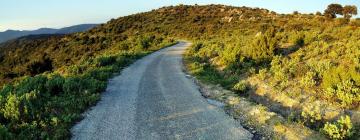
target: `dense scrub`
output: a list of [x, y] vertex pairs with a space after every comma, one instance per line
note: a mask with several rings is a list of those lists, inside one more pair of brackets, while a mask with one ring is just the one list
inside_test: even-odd
[[[150, 52], [143, 49], [138, 49], [138, 51], [128, 52], [126, 51], [101, 55], [95, 58], [91, 58], [76, 65], [71, 65], [54, 71], [36, 75], [32, 77], [28, 76], [22, 77], [19, 81], [12, 84], [6, 84], [0, 91], [0, 107], [1, 133], [2, 139], [64, 139], [70, 136], [69, 130], [74, 122], [81, 118], [80, 114], [91, 105], [94, 105], [99, 98], [99, 94], [106, 89], [107, 80], [126, 66], [134, 61]], [[160, 47], [165, 47], [160, 44], [148, 45], [148, 49]]]
[[[244, 97], [258, 84], [271, 86], [271, 93], [285, 95], [291, 100], [315, 102], [321, 101], [321, 108], [317, 111], [312, 104], [303, 104], [293, 108], [295, 118], [312, 128], [330, 134], [330, 130], [340, 127], [336, 122], [342, 116], [349, 115], [354, 123], [351, 131], [357, 130], [356, 115], [359, 106], [360, 64], [360, 20], [324, 16], [320, 13], [314, 14], [279, 14], [265, 9], [217, 5], [195, 6], [180, 5], [161, 8], [148, 12], [113, 19], [108, 22], [86, 32], [63, 36], [27, 37], [11, 41], [0, 45], [0, 84], [6, 84], [1, 91], [1, 107], [0, 116], [2, 136], [7, 137], [11, 135], [17, 138], [31, 133], [32, 138], [63, 138], [69, 136], [68, 129], [73, 121], [79, 118], [78, 114], [98, 99], [98, 93], [104, 90], [106, 81], [115, 71], [142, 55], [162, 47], [166, 44], [173, 42], [173, 38], [181, 38], [190, 40], [195, 43], [188, 53], [188, 59], [198, 68], [195, 72], [205, 81], [220, 84], [226, 88], [235, 90]], [[329, 117], [325, 116], [328, 106], [340, 110], [339, 114]], [[82, 87], [76, 90], [71, 90], [75, 86]], [[75, 101], [81, 105], [73, 105]]]
[[[287, 15], [267, 14], [265, 10], [265, 14], [261, 12], [257, 12], [261, 18], [254, 18], [243, 21], [241, 18], [243, 14], [229, 16], [228, 19], [232, 19], [228, 24], [237, 24], [239, 27], [233, 27], [231, 31], [225, 28], [223, 32], [219, 32], [208, 38], [200, 38], [188, 52], [188, 58], [192, 63], [193, 67], [197, 67], [196, 71], [192, 72], [201, 79], [209, 82], [223, 85], [223, 86], [236, 91], [242, 96], [247, 96], [243, 94], [244, 89], [249, 88], [256, 90], [260, 83], [272, 89], [265, 89], [273, 95], [284, 95], [298, 104], [289, 108], [294, 111], [289, 114], [281, 112], [287, 117], [291, 117], [316, 130], [321, 130], [332, 139], [342, 139], [352, 137], [357, 137], [358, 123], [359, 119], [357, 115], [360, 101], [360, 82], [359, 78], [360, 74], [360, 48], [359, 44], [360, 34], [360, 30], [358, 24], [359, 20], [349, 20], [338, 18], [331, 19], [320, 15], [297, 14], [291, 15]], [[356, 126], [344, 130], [342, 125], [333, 125], [326, 122], [331, 122], [342, 121], [346, 115], [352, 116], [350, 121], [345, 123]], [[284, 108], [289, 101], [284, 100]], [[332, 109], [339, 113], [331, 114]], [[341, 133], [335, 137], [333, 133]], [[247, 95], [252, 98], [255, 95]], [[246, 82], [254, 83], [249, 85]], [[351, 120], [356, 123], [351, 124]], [[254, 94], [250, 92], [247, 94]]]

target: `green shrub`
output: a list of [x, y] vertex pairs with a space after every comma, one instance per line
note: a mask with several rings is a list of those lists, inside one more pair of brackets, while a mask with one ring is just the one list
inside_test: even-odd
[[113, 74], [113, 70], [115, 70], [110, 67], [99, 67], [101, 68], [94, 69], [88, 72], [89, 77], [91, 77], [98, 80], [103, 81], [107, 81], [107, 79], [109, 79]]
[[315, 105], [304, 105], [302, 109], [301, 116], [304, 120], [306, 122], [311, 123], [309, 124], [314, 124], [322, 120], [321, 112], [320, 107], [321, 106]]
[[83, 87], [81, 83], [81, 79], [78, 77], [70, 77], [66, 79], [63, 85], [63, 87], [62, 87], [65, 94], [80, 94], [82, 90], [82, 86]]
[[0, 96], [6, 97], [7, 96], [14, 90], [14, 86], [9, 84], [5, 84], [7, 85], [4, 85], [0, 91]]
[[125, 56], [121, 55], [117, 55], [115, 61], [116, 62], [115, 65], [119, 67], [123, 67], [130, 63], [132, 59], [128, 58]]
[[265, 80], [267, 76], [267, 69], [260, 69], [258, 73], [258, 77], [262, 80]]
[[234, 85], [233, 90], [234, 90], [239, 93], [245, 93], [247, 91], [248, 87], [248, 83], [246, 81], [242, 80], [240, 81]]
[[103, 92], [106, 88], [106, 84], [107, 82], [97, 80], [91, 77], [86, 77], [81, 80], [82, 87], [86, 90], [87, 93], [98, 93]]
[[151, 47], [151, 43], [154, 41], [155, 37], [156, 36], [142, 36], [144, 37], [139, 37], [138, 42], [138, 49], [142, 50], [146, 50], [150, 48]]
[[37, 115], [41, 110], [41, 109], [43, 106], [43, 102], [46, 102], [43, 96], [42, 98], [41, 95], [39, 91], [33, 90], [35, 91], [28, 92], [30, 93], [25, 93], [24, 95], [20, 97], [21, 105], [20, 109], [23, 109], [21, 118], [26, 121], [33, 120], [37, 117], [38, 117]]
[[107, 66], [112, 64], [116, 62], [116, 57], [114, 56], [103, 56], [98, 58], [97, 59], [97, 66], [101, 66], [99, 67], [103, 66]]
[[350, 108], [359, 105], [360, 99], [360, 88], [357, 86], [353, 84], [355, 83], [349, 80], [350, 81], [345, 81], [339, 84], [334, 87], [330, 87], [325, 91], [325, 95], [328, 99], [332, 99], [335, 98], [336, 100], [336, 101], [340, 102], [341, 106], [345, 108]]
[[36, 90], [42, 93], [46, 93], [47, 90], [46, 85], [47, 80], [48, 80], [46, 76], [42, 75], [36, 75], [38, 76], [31, 77], [27, 77], [17, 85], [16, 86], [16, 91], [15, 93], [20, 95], [31, 92], [32, 91]]
[[326, 60], [320, 61], [320, 62], [316, 60], [312, 59], [311, 59], [307, 61], [306, 65], [310, 70], [314, 72], [318, 75], [321, 76], [323, 76], [325, 72], [329, 70], [333, 65], [330, 61]]
[[305, 32], [304, 37], [304, 45], [307, 44], [305, 45], [313, 43], [315, 41], [319, 40], [318, 35], [320, 34], [319, 31], [315, 30], [310, 32]]
[[345, 116], [345, 117], [342, 116], [337, 122], [333, 123], [329, 123], [328, 121], [322, 129], [322, 132], [328, 136], [330, 138], [335, 140], [339, 140], [349, 138], [352, 136], [353, 132], [353, 126], [352, 124], [349, 116]]
[[45, 85], [47, 89], [47, 92], [52, 95], [57, 95], [63, 92], [63, 85], [65, 81], [65, 79], [61, 76], [57, 74], [58, 75], [53, 75], [48, 81], [47, 79], [46, 85]]
[[21, 119], [20, 116], [20, 101], [18, 97], [14, 94], [10, 94], [7, 98], [7, 101], [4, 107], [5, 108], [2, 108], [1, 112], [3, 113], [5, 118], [9, 120], [17, 122], [15, 121], [19, 121], [17, 120]]
[[3, 140], [10, 140], [14, 139], [12, 135], [8, 130], [6, 127], [1, 124], [0, 125], [0, 139]]
[[287, 87], [289, 83], [289, 79], [291, 75], [291, 65], [290, 65], [288, 60], [286, 59], [282, 59], [282, 57], [280, 56], [275, 56], [271, 62], [271, 66], [270, 71], [272, 72], [274, 80], [273, 83], [275, 87], [280, 89], [278, 90], [283, 90]]
[[203, 46], [203, 44], [201, 43], [197, 43], [193, 45], [192, 51], [194, 52], [198, 52]]
[[349, 67], [341, 66], [337, 66], [339, 67], [333, 67], [324, 72], [323, 76], [322, 85], [324, 89], [326, 89], [330, 87], [336, 87], [337, 85], [350, 80], [353, 81], [353, 84], [358, 85], [360, 85], [360, 74], [357, 69], [357, 68], [353, 66]]
[[289, 39], [291, 41], [289, 42], [295, 45], [303, 46], [305, 41], [304, 42], [305, 37], [304, 33], [300, 32], [295, 32], [294, 34], [293, 32], [293, 36], [292, 34]]
[[317, 73], [313, 72], [310, 71], [309, 73], [308, 71], [304, 77], [303, 76], [300, 82], [302, 86], [307, 87], [305, 88], [310, 88], [316, 85], [315, 76], [316, 78], [316, 74]]
[[274, 52], [278, 44], [278, 42], [277, 38], [275, 38], [276, 33], [275, 29], [271, 28], [263, 34], [256, 36], [252, 43], [245, 50], [245, 55], [249, 57], [257, 62], [269, 61], [274, 56]]

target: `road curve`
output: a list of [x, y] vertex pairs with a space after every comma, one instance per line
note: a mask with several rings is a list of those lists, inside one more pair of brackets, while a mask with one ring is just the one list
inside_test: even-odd
[[158, 51], [139, 60], [122, 71], [121, 75], [113, 78], [109, 82], [106, 92], [102, 94], [101, 100], [97, 104], [84, 114], [84, 119], [73, 127], [71, 131], [73, 135], [72, 139], [76, 140], [121, 139], [125, 140], [142, 139], [150, 140], [167, 139], [247, 139], [251, 139], [252, 135], [231, 118], [221, 109], [209, 104], [201, 95], [196, 85], [192, 80], [187, 78], [183, 71], [182, 58], [182, 54], [191, 43], [181, 42], [176, 45]]

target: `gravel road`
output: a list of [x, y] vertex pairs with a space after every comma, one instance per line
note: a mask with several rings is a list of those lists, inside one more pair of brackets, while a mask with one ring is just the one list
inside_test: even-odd
[[143, 139], [149, 140], [168, 139], [212, 139], [216, 140], [237, 139], [251, 139], [252, 134], [240, 126], [238, 122], [226, 115], [222, 109], [210, 104], [201, 95], [197, 87], [193, 81], [187, 77], [183, 71], [182, 58], [182, 54], [191, 43], [181, 42], [176, 45], [158, 51], [141, 59], [123, 70], [120, 75], [110, 80], [106, 92], [102, 94], [101, 100], [97, 104], [84, 114], [84, 119], [73, 127], [71, 131], [73, 135], [72, 139], [77, 140], [90, 140], [107, 139], [111, 140], [118, 139], [124, 140]]

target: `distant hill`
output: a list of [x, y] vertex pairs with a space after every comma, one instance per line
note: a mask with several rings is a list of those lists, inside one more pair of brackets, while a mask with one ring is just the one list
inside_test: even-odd
[[29, 35], [48, 34], [66, 34], [78, 32], [86, 31], [98, 25], [99, 24], [79, 24], [81, 25], [76, 25], [68, 27], [58, 29], [48, 28], [42, 28], [35, 30], [30, 31], [26, 30], [22, 31], [16, 30], [9, 30], [2, 32], [0, 32], [0, 43], [4, 42], [8, 40], [14, 39], [20, 37]]

